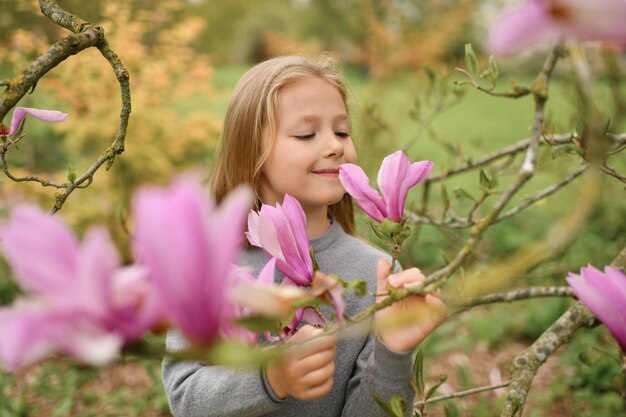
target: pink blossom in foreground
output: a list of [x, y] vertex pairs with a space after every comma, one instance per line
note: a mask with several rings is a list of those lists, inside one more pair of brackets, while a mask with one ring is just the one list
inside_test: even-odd
[[334, 307], [337, 320], [339, 323], [343, 322], [343, 317], [346, 306], [344, 296], [344, 288], [338, 280], [328, 275], [322, 273], [318, 271], [315, 275], [312, 285], [312, 292], [314, 296], [319, 297], [331, 303]]
[[67, 227], [59, 220], [34, 207], [22, 206], [13, 210], [8, 223], [0, 229], [3, 251], [13, 269], [16, 280], [29, 294], [12, 306], [0, 308], [0, 334], [12, 336], [0, 339], [0, 361], [10, 370], [42, 359], [52, 353], [63, 353], [90, 363], [99, 364], [112, 360], [125, 342], [137, 339], [154, 324], [158, 317], [158, 308], [141, 271], [133, 268], [119, 269], [119, 257], [106, 232], [102, 228], [88, 231], [81, 245]]
[[292, 282], [301, 286], [309, 286], [312, 281], [314, 270], [310, 252], [310, 245], [306, 229], [306, 218], [299, 201], [286, 193], [282, 206], [278, 202], [275, 207], [263, 204], [259, 212], [251, 211], [248, 217], [248, 231], [246, 235], [251, 244], [262, 248], [268, 256], [277, 258], [277, 268]]
[[352, 164], [344, 164], [340, 165], [339, 179], [348, 193], [354, 198], [357, 203], [370, 217], [378, 222], [382, 222], [386, 218], [398, 222], [402, 221], [406, 197], [409, 189], [426, 179], [433, 169], [433, 162], [428, 160], [411, 163], [408, 157], [401, 151], [397, 151], [384, 159], [380, 168], [377, 180], [381, 194], [371, 187], [368, 177], [358, 165]]
[[62, 122], [67, 120], [68, 115], [59, 111], [29, 108], [25, 107], [16, 107], [13, 112], [10, 129], [6, 136], [11, 137], [17, 133], [26, 115], [29, 115], [45, 122]]
[[624, 352], [626, 352], [626, 275], [617, 269], [607, 266], [605, 268], [604, 273], [591, 266], [581, 268], [580, 275], [569, 273], [566, 279], [578, 298], [607, 328], [617, 341]]
[[180, 180], [168, 189], [146, 188], [139, 191], [134, 198], [134, 217], [136, 225], [134, 248], [138, 263], [145, 268], [170, 321], [186, 335], [189, 340], [198, 345], [209, 345], [219, 334], [220, 322], [228, 311], [227, 288], [227, 278], [238, 255], [242, 241], [246, 215], [249, 209], [251, 198], [249, 191], [242, 189], [232, 192], [218, 209], [212, 199], [204, 194], [199, 185], [187, 180]]
[[[271, 258], [262, 269], [256, 279], [249, 268], [241, 267], [234, 268], [229, 277], [231, 282], [227, 294], [231, 302], [225, 309], [221, 330], [224, 337], [229, 338], [236, 338], [252, 344], [258, 340], [258, 334], [230, 323], [234, 320], [251, 315], [259, 315], [272, 318], [281, 319], [289, 313], [289, 305], [276, 291], [279, 287], [273, 285], [276, 258]], [[294, 289], [298, 287], [290, 287]]]
[[527, 47], [544, 40], [560, 36], [572, 37], [584, 40], [602, 40], [616, 42], [622, 44], [626, 42], [626, 1], [622, 0], [529, 0], [527, 3], [504, 14], [490, 30], [487, 42], [488, 49], [494, 54], [514, 54]]

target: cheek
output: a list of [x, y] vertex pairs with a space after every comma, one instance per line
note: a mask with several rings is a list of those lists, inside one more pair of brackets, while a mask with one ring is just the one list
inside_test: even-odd
[[354, 144], [350, 144], [352, 145], [346, 147], [344, 151], [344, 156], [345, 162], [350, 163], [356, 163], [357, 159], [356, 148], [355, 150]]

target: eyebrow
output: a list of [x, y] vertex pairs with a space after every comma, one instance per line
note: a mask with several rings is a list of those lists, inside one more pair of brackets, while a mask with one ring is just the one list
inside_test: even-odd
[[[297, 115], [296, 120], [300, 122], [316, 122], [320, 117], [316, 115], [304, 115], [302, 116], [298, 116]], [[336, 116], [334, 116], [332, 121], [335, 122], [349, 121], [349, 116], [346, 114], [340, 114]]]

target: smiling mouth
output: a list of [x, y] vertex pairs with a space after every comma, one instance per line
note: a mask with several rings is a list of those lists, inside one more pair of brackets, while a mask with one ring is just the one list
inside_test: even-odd
[[323, 170], [313, 171], [314, 174], [323, 176], [334, 177], [338, 176], [339, 172], [339, 170], [337, 169], [326, 169], [328, 170]]

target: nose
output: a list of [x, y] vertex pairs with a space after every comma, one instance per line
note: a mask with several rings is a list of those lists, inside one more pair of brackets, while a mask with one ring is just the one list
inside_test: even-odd
[[339, 157], [343, 156], [344, 150], [344, 144], [341, 139], [336, 135], [334, 131], [330, 131], [324, 135], [324, 157]]

